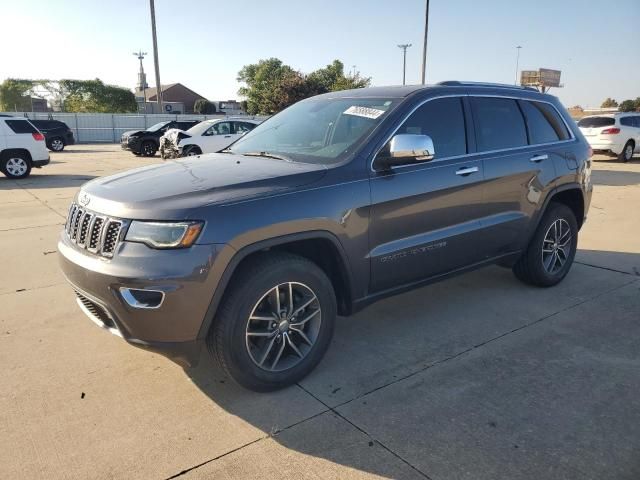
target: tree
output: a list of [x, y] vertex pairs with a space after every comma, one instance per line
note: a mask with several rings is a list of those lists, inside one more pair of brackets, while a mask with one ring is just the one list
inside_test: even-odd
[[239, 89], [238, 94], [246, 98], [246, 111], [250, 114], [273, 114], [300, 100], [315, 95], [338, 90], [367, 87], [370, 83], [370, 79], [361, 77], [357, 74], [353, 76], [345, 76], [343, 62], [336, 60], [324, 68], [317, 70], [306, 76], [276, 58], [270, 58], [243, 67], [238, 74], [237, 81], [247, 84]]
[[215, 104], [205, 99], [202, 98], [195, 101], [194, 106], [194, 112], [200, 114], [214, 114], [217, 110]]
[[623, 101], [622, 101], [619, 106], [619, 111], [624, 112], [632, 112], [636, 110], [636, 103], [634, 100], [628, 99]]
[[608, 98], [601, 104], [601, 108], [611, 108], [618, 107], [618, 103], [613, 99], [612, 98]]
[[120, 87], [109, 85], [105, 85], [100, 79], [90, 80], [74, 80], [67, 79], [59, 81], [60, 87], [64, 97], [63, 103], [65, 112], [117, 113], [122, 113], [137, 112], [137, 107], [134, 94], [127, 89]]
[[9, 78], [0, 83], [0, 111], [31, 111], [31, 94], [35, 86], [36, 82], [32, 80], [24, 79], [17, 79]]

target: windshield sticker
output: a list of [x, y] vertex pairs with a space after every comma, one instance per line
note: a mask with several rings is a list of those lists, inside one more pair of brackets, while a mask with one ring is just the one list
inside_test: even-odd
[[344, 114], [358, 116], [372, 119], [376, 119], [386, 112], [385, 111], [373, 108], [366, 107], [360, 106], [352, 106], [343, 112]]

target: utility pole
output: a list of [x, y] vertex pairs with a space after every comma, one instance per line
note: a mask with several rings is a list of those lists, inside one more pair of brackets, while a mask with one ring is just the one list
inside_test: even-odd
[[515, 78], [514, 85], [517, 85], [518, 83], [518, 78], [519, 60], [520, 50], [522, 47], [520, 46], [518, 46], [516, 47], [517, 51], [516, 61]]
[[151, 25], [152, 25], [153, 48], [154, 54], [155, 75], [156, 85], [156, 90], [157, 102], [159, 110], [158, 114], [163, 112], [162, 101], [162, 88], [160, 78], [160, 73], [158, 56], [157, 39], [156, 29], [154, 0], [150, 0]]
[[143, 63], [144, 56], [146, 56], [148, 52], [143, 52], [140, 49], [139, 52], [135, 52], [132, 54], [139, 59], [140, 65], [140, 70], [138, 76], [138, 86], [143, 92], [144, 102], [143, 107], [144, 105], [144, 113], [146, 113], [146, 105], [147, 101], [146, 92], [147, 84], [146, 80], [146, 76], [144, 72]]
[[429, 19], [429, 0], [426, 0], [425, 17], [424, 39], [423, 48], [422, 74], [421, 81], [422, 84], [425, 85], [426, 77], [426, 72], [427, 50], [428, 27]]
[[408, 48], [412, 46], [412, 44], [398, 44], [400, 45], [396, 45], [403, 50], [403, 83], [401, 84], [405, 85], [406, 83], [406, 54], [407, 48]]

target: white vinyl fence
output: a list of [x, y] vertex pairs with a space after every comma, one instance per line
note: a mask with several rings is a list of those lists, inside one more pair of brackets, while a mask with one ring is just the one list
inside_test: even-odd
[[[83, 113], [35, 112], [5, 112], [6, 115], [26, 117], [30, 119], [45, 120], [58, 120], [67, 124], [73, 131], [77, 143], [118, 143], [124, 131], [145, 129], [159, 122], [174, 120], [203, 120], [215, 118], [225, 118], [225, 115], [154, 114], [105, 114]], [[245, 118], [257, 118], [251, 116]]]

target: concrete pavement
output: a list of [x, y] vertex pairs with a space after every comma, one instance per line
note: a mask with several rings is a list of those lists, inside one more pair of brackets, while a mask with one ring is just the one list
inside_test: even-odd
[[0, 179], [0, 360], [3, 373], [0, 398], [0, 478], [148, 478], [223, 479], [268, 478], [472, 478], [591, 478], [640, 479], [640, 244], [640, 163], [594, 162], [596, 189], [589, 220], [581, 233], [577, 261], [567, 279], [554, 289], [537, 289], [522, 285], [505, 269], [491, 267], [379, 302], [352, 318], [339, 320], [332, 346], [322, 364], [299, 385], [280, 392], [259, 395], [238, 388], [207, 360], [187, 372], [165, 358], [137, 349], [95, 327], [79, 310], [57, 267], [56, 241], [71, 198], [79, 186], [90, 178], [160, 161], [140, 158], [120, 151], [117, 145], [77, 145], [51, 157], [55, 162], [21, 182]]

